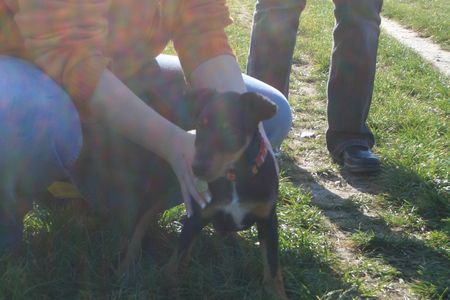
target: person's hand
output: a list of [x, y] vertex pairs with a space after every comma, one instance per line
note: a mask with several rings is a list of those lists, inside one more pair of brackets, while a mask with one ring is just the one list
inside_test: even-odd
[[180, 185], [182, 193], [183, 201], [185, 205], [188, 217], [192, 215], [193, 211], [192, 206], [191, 199], [194, 199], [200, 207], [204, 208], [208, 202], [205, 191], [198, 191], [199, 181], [194, 175], [192, 171], [192, 164], [195, 152], [195, 148], [194, 144], [195, 140], [195, 134], [184, 132], [175, 138], [172, 149], [169, 149], [169, 162], [176, 175]]

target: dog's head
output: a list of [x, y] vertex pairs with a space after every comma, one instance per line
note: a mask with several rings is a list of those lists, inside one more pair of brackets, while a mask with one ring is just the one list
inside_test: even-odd
[[257, 128], [260, 121], [268, 119], [274, 116], [277, 110], [277, 106], [267, 98], [257, 93], [249, 92], [242, 94], [232, 92], [222, 93], [218, 93], [212, 90], [200, 90], [190, 94], [188, 98], [191, 109], [191, 113], [195, 116], [196, 122], [196, 126], [195, 155], [192, 168], [195, 175], [201, 179], [210, 182], [224, 175], [229, 168], [238, 160], [249, 144]]

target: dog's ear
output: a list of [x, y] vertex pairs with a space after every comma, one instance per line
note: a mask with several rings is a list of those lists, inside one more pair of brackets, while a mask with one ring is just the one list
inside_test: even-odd
[[187, 91], [185, 97], [189, 111], [189, 115], [193, 118], [196, 119], [199, 115], [208, 102], [216, 96], [217, 94], [216, 90], [204, 88], [205, 89], [199, 89]]
[[243, 101], [247, 107], [249, 113], [256, 118], [258, 122], [264, 120], [269, 119], [275, 115], [277, 111], [277, 105], [266, 97], [258, 93], [250, 92], [246, 92], [240, 96], [240, 101]]

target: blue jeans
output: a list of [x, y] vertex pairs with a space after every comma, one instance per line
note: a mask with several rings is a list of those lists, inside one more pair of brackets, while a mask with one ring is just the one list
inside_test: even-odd
[[[332, 53], [328, 84], [328, 128], [326, 137], [328, 149], [333, 156], [340, 156], [344, 148], [351, 145], [373, 146], [374, 138], [366, 122], [372, 98], [379, 35], [380, 13], [383, 0], [333, 0], [335, 7], [335, 14], [336, 24], [333, 35], [334, 44]], [[279, 90], [287, 97], [288, 93], [292, 59], [299, 22], [299, 17], [305, 6], [307, 0], [258, 0], [255, 9], [247, 69], [248, 74], [273, 86]]]
[[[31, 64], [13, 57], [0, 56], [0, 118], [1, 122], [0, 133], [0, 249], [16, 244], [21, 239], [23, 215], [31, 208], [31, 202], [35, 195], [43, 191], [53, 182], [59, 180], [69, 180], [74, 183], [92, 208], [131, 227], [138, 214], [157, 197], [167, 197], [167, 208], [181, 203], [181, 195], [176, 178], [168, 164], [148, 151], [120, 136], [101, 123], [81, 124], [76, 110], [66, 93], [56, 84], [38, 69]], [[138, 96], [149, 104], [166, 103], [162, 110], [156, 106], [160, 113], [183, 128], [190, 128], [194, 121], [189, 119], [184, 101], [184, 94], [187, 87], [178, 59], [174, 56], [160, 55], [153, 63], [143, 67], [141, 71], [124, 81]], [[264, 123], [269, 139], [275, 148], [278, 148], [290, 129], [292, 119], [288, 102], [282, 94], [270, 86], [248, 76], [244, 75], [248, 90], [261, 92], [275, 102], [279, 108], [278, 115]]]
[[22, 219], [26, 212], [30, 210], [33, 197], [52, 182], [69, 176], [69, 168], [75, 161], [82, 146], [81, 128], [79, 118], [73, 105], [66, 93], [34, 66], [21, 60], [0, 55], [0, 152], [0, 249], [17, 244], [21, 238], [22, 230]]

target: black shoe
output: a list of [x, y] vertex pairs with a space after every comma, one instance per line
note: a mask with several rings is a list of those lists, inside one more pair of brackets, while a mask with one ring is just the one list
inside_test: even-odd
[[369, 148], [364, 146], [355, 145], [345, 148], [341, 155], [337, 157], [333, 156], [334, 159], [339, 163], [343, 165], [343, 169], [349, 172], [354, 173], [372, 173], [380, 171], [381, 169], [380, 161]]

